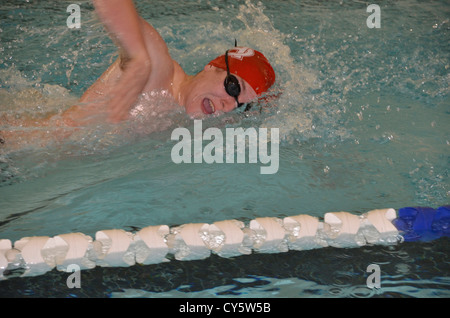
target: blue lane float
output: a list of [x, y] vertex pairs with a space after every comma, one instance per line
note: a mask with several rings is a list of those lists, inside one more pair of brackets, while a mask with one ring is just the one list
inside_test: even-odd
[[425, 207], [404, 207], [397, 211], [391, 208], [373, 210], [357, 215], [346, 212], [328, 212], [322, 218], [306, 215], [299, 215], [282, 218], [274, 217], [257, 218], [247, 223], [237, 220], [228, 220], [218, 221], [211, 224], [204, 223], [186, 224], [170, 228], [166, 225], [148, 226], [134, 233], [119, 229], [102, 230], [95, 233], [95, 239], [82, 233], [68, 233], [52, 237], [46, 236], [25, 237], [12, 243], [9, 239], [0, 239], [0, 279], [8, 279], [9, 273], [21, 271], [21, 277], [41, 275], [55, 268], [61, 271], [67, 271], [75, 269], [86, 270], [97, 266], [106, 267], [125, 267], [140, 264], [144, 265], [168, 262], [170, 258], [181, 261], [205, 259], [212, 254], [227, 258], [254, 253], [280, 253], [292, 250], [300, 251], [326, 247], [351, 248], [367, 245], [395, 245], [403, 242], [428, 241], [449, 236], [450, 206], [442, 206], [436, 209]]
[[449, 226], [450, 222], [450, 206], [443, 206], [435, 209], [428, 207], [407, 207], [399, 209], [397, 218], [392, 222], [400, 232], [405, 241], [409, 242], [416, 241], [427, 241], [434, 240], [440, 237], [450, 235], [450, 230]]

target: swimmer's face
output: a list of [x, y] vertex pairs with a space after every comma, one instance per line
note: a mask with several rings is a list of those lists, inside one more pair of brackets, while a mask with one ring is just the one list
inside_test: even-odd
[[[198, 73], [193, 80], [193, 83], [190, 90], [186, 96], [185, 105], [186, 113], [194, 117], [201, 117], [206, 115], [218, 114], [233, 111], [237, 106], [236, 99], [227, 93], [224, 86], [224, 81], [227, 74], [225, 70], [209, 65], [207, 65], [202, 72]], [[257, 94], [250, 85], [239, 76], [235, 75], [239, 82], [241, 89], [238, 99], [239, 103], [247, 103], [257, 98]]]

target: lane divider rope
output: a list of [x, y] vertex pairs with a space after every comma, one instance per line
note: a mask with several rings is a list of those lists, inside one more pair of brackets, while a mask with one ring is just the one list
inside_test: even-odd
[[95, 239], [82, 233], [71, 233], [58, 235], [53, 237], [45, 236], [23, 237], [12, 244], [9, 239], [0, 239], [0, 280], [8, 278], [9, 274], [18, 270], [22, 272], [21, 277], [41, 275], [55, 268], [60, 271], [67, 271], [70, 265], [75, 264], [82, 270], [90, 269], [97, 266], [108, 267], [125, 267], [137, 264], [147, 265], [168, 262], [171, 254], [177, 260], [184, 261], [205, 259], [213, 253], [226, 258], [255, 253], [279, 253], [291, 250], [301, 251], [326, 247], [349, 248], [367, 245], [394, 245], [407, 241], [427, 241], [450, 235], [450, 206], [443, 206], [436, 209], [425, 207], [406, 207], [397, 211], [391, 208], [374, 210], [358, 215], [345, 212], [327, 212], [322, 219], [308, 215], [299, 215], [282, 218], [274, 217], [264, 217], [253, 219], [247, 224], [238, 220], [225, 220], [212, 223], [192, 223], [170, 228], [166, 225], [148, 226], [134, 233], [119, 229], [102, 230], [95, 233]]

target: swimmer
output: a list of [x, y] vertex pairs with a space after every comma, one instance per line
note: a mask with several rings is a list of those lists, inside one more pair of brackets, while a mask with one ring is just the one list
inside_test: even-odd
[[[172, 97], [176, 104], [183, 108], [188, 115], [195, 118], [228, 112], [255, 100], [269, 89], [275, 83], [275, 74], [273, 68], [263, 54], [251, 48], [234, 46], [210, 62], [196, 75], [187, 75], [176, 61], [171, 58], [167, 45], [158, 32], [138, 14], [132, 0], [92, 0], [97, 14], [119, 49], [119, 57], [82, 96], [78, 103], [61, 113], [44, 118], [22, 118], [18, 120], [7, 118], [0, 118], [5, 125], [0, 127], [1, 146], [20, 147], [16, 140], [25, 141], [45, 145], [50, 136], [55, 139], [62, 140], [70, 136], [73, 130], [65, 128], [79, 128], [103, 122], [117, 123], [127, 120], [140, 95], [151, 92], [163, 92]], [[49, 126], [51, 130], [41, 129]]]
[[85, 105], [92, 105], [96, 107], [74, 106], [63, 114], [67, 124], [76, 125], [80, 123], [93, 112], [103, 112], [111, 122], [119, 122], [128, 118], [130, 111], [141, 93], [155, 91], [167, 91], [179, 105], [184, 107], [187, 114], [193, 117], [197, 117], [231, 111], [235, 108], [255, 100], [275, 83], [275, 72], [262, 53], [247, 47], [235, 47], [228, 50], [205, 66], [203, 70], [193, 76], [187, 75], [176, 61], [171, 58], [166, 44], [158, 32], [147, 22], [138, 15], [132, 0], [93, 0], [96, 12], [120, 50], [120, 56], [82, 96], [80, 102]]

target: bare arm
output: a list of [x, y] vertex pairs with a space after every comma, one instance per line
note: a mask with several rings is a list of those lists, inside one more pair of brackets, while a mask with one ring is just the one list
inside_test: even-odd
[[120, 58], [111, 65], [102, 75], [83, 95], [80, 101], [84, 105], [74, 105], [62, 114], [63, 119], [67, 126], [76, 126], [86, 124], [92, 119], [95, 123], [99, 118], [95, 114], [106, 114], [108, 121], [117, 122], [127, 119], [130, 109], [144, 90], [161, 89], [171, 89], [171, 84], [174, 72], [174, 64], [166, 44], [156, 29], [138, 15], [132, 0], [93, 0], [96, 12], [120, 51]]
[[129, 110], [142, 91], [152, 70], [150, 53], [147, 50], [141, 26], [140, 18], [135, 8], [132, 0], [93, 0], [94, 5], [99, 17], [115, 42], [119, 46], [121, 59], [120, 64], [122, 71], [120, 78], [111, 90], [111, 96], [109, 96], [108, 107], [109, 120], [116, 122], [126, 118]]

